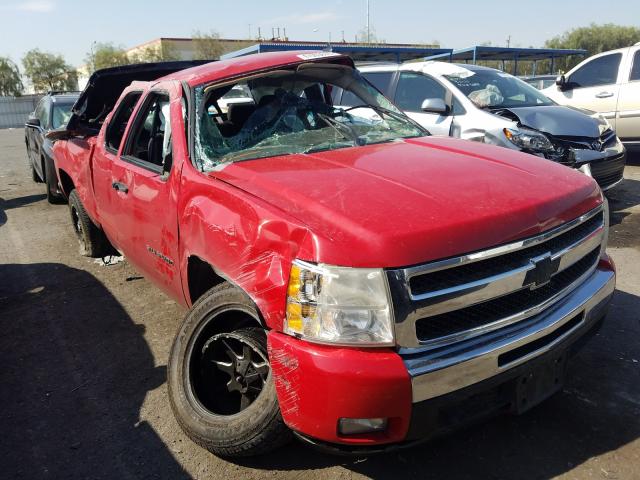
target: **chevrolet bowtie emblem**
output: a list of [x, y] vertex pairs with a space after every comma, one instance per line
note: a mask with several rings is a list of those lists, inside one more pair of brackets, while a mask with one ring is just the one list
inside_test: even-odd
[[531, 290], [536, 289], [548, 283], [557, 269], [557, 265], [555, 265], [551, 258], [551, 253], [549, 252], [531, 259], [530, 262], [534, 268], [527, 273], [525, 281], [525, 286], [530, 286]]

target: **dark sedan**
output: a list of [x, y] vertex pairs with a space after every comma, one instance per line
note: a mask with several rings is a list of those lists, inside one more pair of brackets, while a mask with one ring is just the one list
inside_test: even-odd
[[45, 133], [65, 126], [70, 116], [71, 108], [79, 96], [78, 92], [48, 92], [39, 102], [35, 110], [30, 116], [25, 125], [25, 141], [29, 163], [34, 181], [45, 183], [47, 198], [50, 203], [63, 203], [65, 199], [60, 190], [55, 172], [52, 154], [52, 142], [46, 138]]

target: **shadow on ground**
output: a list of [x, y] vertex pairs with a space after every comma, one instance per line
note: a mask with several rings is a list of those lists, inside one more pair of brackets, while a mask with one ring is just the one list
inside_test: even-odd
[[5, 211], [10, 209], [17, 208], [46, 199], [46, 194], [37, 194], [35, 195], [29, 195], [27, 196], [14, 198], [10, 200], [5, 200], [0, 197], [0, 226], [4, 225], [7, 221], [7, 217]]
[[0, 451], [5, 452], [0, 458], [0, 470], [3, 478], [182, 478], [187, 477], [162, 441], [146, 422], [139, 422], [139, 411], [147, 393], [165, 382], [165, 367], [155, 367], [150, 350], [143, 336], [144, 326], [135, 324], [108, 290], [91, 274], [58, 263], [0, 265], [0, 398]]

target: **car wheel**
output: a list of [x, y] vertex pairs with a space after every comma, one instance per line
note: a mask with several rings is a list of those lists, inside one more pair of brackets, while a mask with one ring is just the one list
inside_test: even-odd
[[290, 441], [291, 433], [284, 423], [279, 408], [266, 345], [266, 332], [258, 326], [258, 311], [251, 299], [237, 287], [224, 282], [203, 295], [189, 312], [175, 338], [169, 359], [168, 372], [169, 397], [175, 417], [187, 436], [199, 445], [217, 455], [225, 457], [251, 456], [266, 453]]
[[66, 199], [58, 187], [57, 177], [52, 164], [54, 162], [45, 160], [45, 177], [46, 191], [47, 199], [50, 204], [61, 204], [66, 203]]
[[93, 257], [100, 257], [105, 255], [107, 242], [103, 232], [95, 225], [88, 215], [80, 200], [76, 190], [74, 188], [69, 195], [69, 206], [72, 224], [79, 243], [80, 254], [84, 256]]

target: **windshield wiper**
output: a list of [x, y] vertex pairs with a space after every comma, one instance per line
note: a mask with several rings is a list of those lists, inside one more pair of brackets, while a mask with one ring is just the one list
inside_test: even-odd
[[345, 138], [353, 141], [355, 146], [361, 146], [366, 144], [366, 140], [358, 135], [357, 131], [352, 127], [348, 125], [338, 121], [328, 115], [321, 113], [317, 112], [317, 115], [324, 121], [341, 135]]

